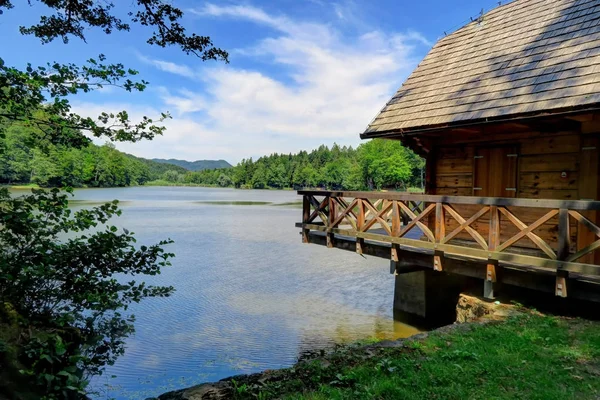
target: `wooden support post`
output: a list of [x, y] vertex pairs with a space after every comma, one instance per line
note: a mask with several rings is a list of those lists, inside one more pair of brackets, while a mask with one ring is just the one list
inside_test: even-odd
[[[496, 251], [496, 247], [499, 245], [500, 237], [500, 214], [497, 206], [490, 206], [489, 232], [488, 241], [488, 249], [490, 253]], [[496, 269], [498, 264], [497, 260], [493, 260], [488, 256], [488, 261], [486, 269], [486, 275], [484, 283], [484, 297], [492, 300], [495, 296], [494, 291], [494, 285], [497, 281], [497, 271]]]
[[[358, 211], [357, 218], [357, 231], [360, 232], [362, 231], [365, 224], [365, 207], [364, 203], [362, 199], [358, 199], [357, 202]], [[356, 238], [356, 252], [361, 255], [363, 254], [364, 238]]]
[[399, 260], [399, 250], [400, 252], [399, 246], [398, 244], [392, 243], [391, 248], [391, 260], [395, 262], [398, 262]]
[[556, 286], [555, 295], [561, 297], [566, 298], [567, 296], [567, 284], [568, 272], [563, 270], [558, 270], [557, 273], [556, 282]]
[[486, 281], [493, 283], [497, 281], [496, 271], [497, 261], [494, 260], [494, 262], [488, 262], [486, 272]]
[[437, 250], [434, 254], [434, 260], [433, 269], [436, 271], [443, 271], [443, 263], [442, 265], [443, 252], [438, 252]]
[[[401, 217], [400, 207], [397, 200], [392, 200], [392, 220], [391, 237], [399, 237], [401, 230], [401, 221], [400, 217]], [[391, 244], [391, 259], [393, 263], [399, 262], [399, 246], [396, 244]]]
[[[569, 216], [568, 209], [562, 207], [559, 211], [558, 236], [558, 244], [557, 259], [560, 261], [565, 261], [569, 257], [570, 251], [570, 235]], [[555, 292], [556, 296], [563, 297], [563, 298], [567, 297], [567, 284], [568, 272], [560, 269], [558, 269], [556, 279], [556, 288]]]
[[390, 263], [390, 274], [395, 275], [397, 275], [397, 262], [393, 260], [391, 260]]
[[363, 238], [357, 238], [356, 241], [356, 253], [360, 254], [361, 255], [363, 254], [364, 240]]
[[[334, 197], [328, 197], [328, 218], [327, 225], [328, 229], [333, 229], [333, 224], [337, 217], [336, 208], [336, 203]], [[328, 230], [327, 235], [327, 248], [334, 248], [333, 240], [334, 242], [334, 233]]]
[[[436, 219], [435, 226], [435, 244], [441, 244], [445, 236], [445, 217], [444, 212], [443, 203], [439, 202], [436, 204], [436, 208], [435, 219]], [[443, 253], [435, 251], [434, 258], [434, 262], [433, 269], [436, 271], [442, 271], [443, 267], [442, 263]]]
[[401, 226], [401, 216], [400, 207], [397, 200], [393, 200], [392, 203], [392, 225], [391, 236], [396, 237], [400, 236]]
[[[396, 237], [400, 236], [400, 231], [402, 228], [402, 223], [400, 219], [401, 214], [400, 211], [400, 205], [398, 204], [398, 200], [392, 200], [392, 237]], [[394, 274], [396, 270], [395, 264], [400, 260], [399, 256], [400, 248], [396, 243], [392, 243], [392, 264], [394, 264]]]
[[[303, 198], [303, 215], [302, 220], [303, 224], [309, 223], [310, 215], [311, 214], [310, 209], [310, 199], [308, 195], [304, 195]], [[302, 242], [308, 244], [309, 242], [309, 230], [307, 229], [302, 229]]]

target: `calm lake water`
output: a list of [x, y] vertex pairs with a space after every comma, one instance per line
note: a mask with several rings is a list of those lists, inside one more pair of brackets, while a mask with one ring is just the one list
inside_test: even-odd
[[122, 200], [123, 215], [112, 222], [136, 233], [138, 244], [151, 244], [169, 237], [176, 242], [167, 249], [176, 254], [172, 267], [145, 281], [174, 286], [177, 291], [171, 298], [149, 299], [131, 308], [137, 318], [136, 334], [127, 340], [127, 353], [101, 377], [92, 383], [102, 393], [97, 398], [141, 399], [184, 387], [233, 375], [291, 366], [302, 352], [367, 338], [397, 338], [410, 336], [418, 330], [392, 319], [393, 283], [386, 260], [362, 257], [354, 253], [302, 244], [298, 229], [293, 226], [301, 217], [297, 194], [291, 191], [263, 191], [199, 188], [138, 187], [126, 188], [76, 190], [74, 207], [115, 199]]

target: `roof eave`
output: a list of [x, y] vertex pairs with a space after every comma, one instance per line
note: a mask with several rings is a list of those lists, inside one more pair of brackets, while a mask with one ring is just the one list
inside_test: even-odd
[[472, 127], [478, 125], [487, 125], [495, 123], [511, 122], [524, 120], [541, 118], [551, 116], [558, 116], [578, 114], [594, 111], [600, 111], [600, 103], [595, 103], [582, 106], [574, 106], [561, 109], [552, 110], [548, 110], [490, 118], [485, 118], [474, 120], [459, 121], [454, 123], [450, 123], [434, 125], [429, 125], [400, 129], [394, 129], [382, 131], [368, 132], [366, 131], [360, 134], [360, 139], [367, 139], [417, 135], [427, 133], [433, 133], [451, 129]]

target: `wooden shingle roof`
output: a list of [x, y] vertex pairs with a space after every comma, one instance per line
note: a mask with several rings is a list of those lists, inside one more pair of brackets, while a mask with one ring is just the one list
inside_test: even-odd
[[394, 96], [370, 124], [362, 136], [371, 137], [396, 132], [405, 132], [491, 120], [584, 106], [600, 104], [600, 0], [517, 0], [493, 10], [455, 32], [439, 40]]

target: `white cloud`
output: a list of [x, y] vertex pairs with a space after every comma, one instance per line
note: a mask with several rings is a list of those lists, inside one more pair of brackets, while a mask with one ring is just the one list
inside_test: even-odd
[[405, 37], [410, 40], [414, 40], [419, 42], [423, 44], [424, 46], [428, 47], [432, 47], [434, 43], [430, 41], [424, 36], [418, 32], [410, 30], [406, 33]]
[[195, 74], [194, 73], [191, 68], [181, 65], [172, 62], [154, 59], [151, 59], [137, 52], [137, 57], [142, 61], [148, 64], [152, 65], [161, 70], [167, 72], [179, 75], [190, 78], [193, 78]]
[[191, 13], [201, 17], [225, 17], [244, 20], [265, 26], [297, 38], [311, 37], [315, 38], [320, 37], [321, 40], [327, 40], [332, 33], [326, 24], [296, 21], [284, 15], [271, 15], [259, 8], [246, 5], [234, 5], [222, 6], [211, 3], [206, 3], [203, 7], [189, 10]]
[[212, 3], [206, 3], [203, 8], [191, 9], [188, 11], [199, 16], [206, 16], [221, 17], [225, 16], [242, 18], [273, 27], [280, 30], [284, 30], [288, 19], [284, 17], [274, 17], [269, 15], [262, 10], [251, 6], [241, 5], [220, 6]]
[[342, 20], [346, 20], [348, 18], [346, 12], [346, 11], [342, 5], [338, 3], [334, 3], [333, 6], [334, 7], [334, 11], [337, 17]]
[[173, 95], [164, 87], [159, 88], [160, 95], [166, 106], [170, 108], [174, 107], [177, 116], [180, 116], [184, 114], [198, 112], [207, 109], [207, 102], [204, 95], [193, 92], [187, 89], [182, 89], [178, 91], [178, 95]]
[[[255, 157], [273, 152], [288, 153], [333, 143], [357, 145], [360, 141], [358, 135], [381, 108], [416, 64], [414, 46], [429, 45], [425, 38], [416, 32], [394, 33], [371, 30], [351, 38], [345, 37], [330, 24], [300, 21], [285, 15], [273, 15], [259, 8], [246, 5], [222, 6], [210, 3], [192, 12], [198, 17], [248, 21], [263, 28], [264, 37], [252, 46], [234, 51], [235, 57], [230, 65], [204, 65], [199, 69], [138, 55], [143, 61], [163, 71], [190, 78], [185, 89], [161, 88], [155, 92], [176, 118], [168, 122], [166, 135], [151, 142], [128, 145], [118, 144], [119, 148], [146, 157], [198, 159], [209, 158], [223, 158], [234, 163], [245, 157]], [[238, 67], [242, 61], [247, 68]]]
[[[219, 133], [208, 129], [199, 122], [184, 116], [166, 120], [162, 124], [168, 129], [166, 134], [156, 137], [151, 141], [143, 141], [135, 143], [115, 143], [120, 150], [147, 158], [171, 158], [171, 154], [177, 157], [188, 159], [213, 158], [210, 154], [227, 154], [231, 159], [233, 155], [231, 150], [218, 145], [220, 138]], [[103, 112], [115, 113], [124, 110], [128, 110], [130, 120], [134, 122], [142, 120], [143, 116], [147, 116], [151, 118], [157, 118], [163, 110], [159, 110], [152, 107], [142, 107], [138, 105], [125, 103], [109, 103], [101, 104], [82, 102], [73, 102], [73, 111], [81, 115], [88, 116], [95, 118]], [[103, 144], [105, 139], [94, 139], [95, 144]]]

